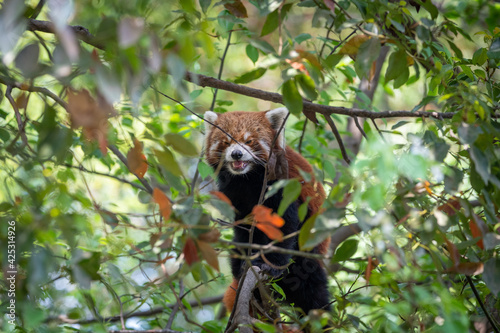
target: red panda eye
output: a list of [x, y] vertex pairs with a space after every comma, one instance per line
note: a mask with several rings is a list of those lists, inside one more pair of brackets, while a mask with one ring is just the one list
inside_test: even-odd
[[246, 144], [247, 144], [247, 145], [252, 143], [252, 140], [248, 140], [244, 143]]

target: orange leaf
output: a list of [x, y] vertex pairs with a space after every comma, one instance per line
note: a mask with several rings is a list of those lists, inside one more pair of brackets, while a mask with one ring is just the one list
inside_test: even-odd
[[256, 227], [267, 235], [270, 239], [275, 240], [283, 240], [283, 234], [280, 229], [285, 223], [283, 219], [269, 208], [261, 205], [257, 205], [253, 208], [252, 213], [256, 222]]
[[468, 263], [460, 263], [457, 265], [451, 268], [446, 271], [448, 273], [455, 273], [467, 275], [475, 275], [482, 274], [484, 269], [484, 266], [482, 262], [470, 262]]
[[430, 186], [431, 185], [430, 182], [426, 181], [424, 181], [424, 185], [425, 189], [429, 195], [433, 195], [433, 192]]
[[213, 230], [207, 232], [199, 235], [198, 238], [201, 241], [212, 243], [218, 241], [219, 237], [220, 237], [220, 233], [217, 229], [213, 229]]
[[484, 249], [483, 236], [483, 235], [477, 223], [474, 218], [471, 218], [469, 221], [469, 226], [471, 230], [471, 233], [474, 238], [480, 237], [481, 238], [476, 244], [482, 249]]
[[452, 197], [445, 203], [437, 208], [439, 210], [445, 213], [449, 216], [451, 216], [455, 215], [457, 211], [461, 208], [460, 202], [454, 197]]
[[139, 178], [143, 178], [148, 169], [148, 166], [146, 157], [143, 153], [142, 145], [136, 138], [134, 141], [134, 147], [130, 149], [127, 155], [128, 168], [132, 173], [136, 174]]
[[246, 18], [248, 17], [246, 9], [242, 2], [239, 0], [232, 1], [234, 2], [224, 4], [224, 6], [230, 13], [239, 18]]
[[257, 205], [253, 208], [252, 213], [254, 216], [255, 221], [259, 223], [268, 223], [276, 227], [280, 228], [284, 225], [284, 221], [280, 216], [275, 213], [273, 213], [271, 208], [266, 207], [262, 205]]
[[196, 246], [192, 238], [188, 238], [184, 246], [183, 253], [186, 261], [188, 265], [191, 265], [196, 262], [200, 261], [197, 250]]
[[206, 260], [208, 264], [218, 271], [219, 271], [219, 263], [217, 253], [209, 243], [202, 241], [198, 241], [198, 246], [202, 255], [202, 257]]
[[169, 219], [171, 212], [171, 203], [167, 196], [159, 189], [158, 188], [154, 188], [153, 193], [153, 199], [160, 207], [160, 213], [166, 221]]
[[281, 230], [268, 223], [264, 222], [260, 223], [256, 223], [256, 227], [263, 232], [272, 240], [277, 240], [282, 241], [283, 239], [283, 234]]
[[291, 59], [286, 59], [285, 61], [290, 64], [291, 67], [295, 69], [304, 73], [309, 76], [309, 72], [307, 70], [305, 66], [302, 62], [290, 60]]
[[228, 204], [232, 206], [231, 200], [223, 193], [219, 191], [211, 191], [210, 194], [214, 195], [216, 197], [220, 200], [227, 203]]

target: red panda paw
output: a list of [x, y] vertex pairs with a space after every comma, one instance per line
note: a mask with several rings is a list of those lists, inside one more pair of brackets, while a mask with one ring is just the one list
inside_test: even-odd
[[264, 273], [271, 276], [271, 277], [276, 278], [280, 277], [283, 274], [284, 270], [282, 269], [280, 269], [276, 266], [272, 266], [266, 263], [255, 263], [255, 265], [259, 267], [263, 273]]

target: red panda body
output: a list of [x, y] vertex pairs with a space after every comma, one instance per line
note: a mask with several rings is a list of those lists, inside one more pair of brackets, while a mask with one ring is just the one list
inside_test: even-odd
[[[298, 231], [303, 224], [298, 217], [298, 207], [309, 199], [306, 219], [319, 211], [325, 198], [323, 186], [313, 178], [310, 182], [304, 182], [299, 171], [314, 174], [311, 165], [299, 154], [285, 144], [282, 127], [288, 113], [285, 108], [263, 112], [234, 112], [219, 114], [209, 111], [205, 113], [206, 129], [206, 160], [217, 173], [218, 189], [230, 199], [236, 210], [236, 221], [246, 217], [258, 203], [263, 186], [269, 186], [277, 180], [295, 178], [302, 181], [301, 194], [295, 203], [291, 204], [282, 216], [285, 222], [281, 230], [285, 236]], [[326, 274], [321, 263], [317, 260], [277, 253], [269, 253], [252, 261], [252, 265], [259, 266], [262, 270], [275, 277], [282, 277], [277, 283], [285, 291], [286, 301], [302, 309], [306, 315], [310, 309], [329, 309], [330, 296], [328, 291]], [[233, 309], [236, 287], [246, 265], [244, 260], [232, 257], [231, 268], [234, 279], [223, 299], [228, 310]], [[234, 228], [234, 241], [248, 243], [250, 226], [241, 224]], [[277, 211], [282, 198], [281, 190], [264, 201], [263, 205]], [[255, 227], [251, 243], [265, 245], [272, 241], [263, 233]], [[298, 250], [297, 237], [291, 237], [276, 245], [284, 248]], [[329, 243], [329, 239], [311, 251], [315, 253], [326, 253]]]

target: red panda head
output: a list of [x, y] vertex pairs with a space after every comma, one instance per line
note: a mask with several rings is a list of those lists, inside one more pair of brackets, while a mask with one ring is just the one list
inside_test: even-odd
[[269, 111], [263, 112], [232, 112], [221, 114], [217, 114], [211, 111], [207, 111], [204, 116], [206, 129], [206, 157], [209, 164], [215, 168], [220, 167], [225, 168], [234, 175], [243, 175], [253, 170], [259, 165], [264, 166], [268, 161], [270, 150], [274, 140], [273, 153], [278, 155], [285, 150], [284, 129], [281, 130], [275, 140], [275, 138], [287, 116], [288, 112], [286, 108], [280, 108]]

